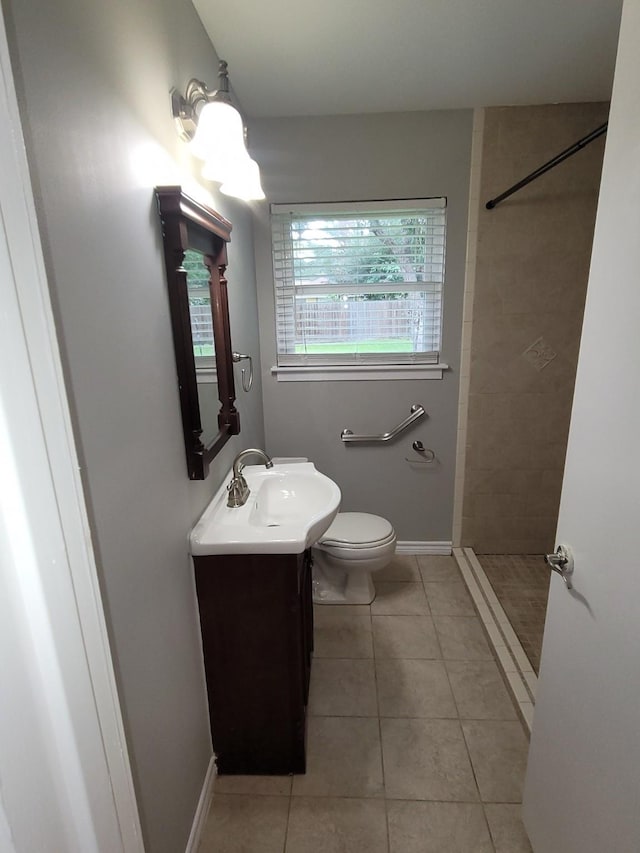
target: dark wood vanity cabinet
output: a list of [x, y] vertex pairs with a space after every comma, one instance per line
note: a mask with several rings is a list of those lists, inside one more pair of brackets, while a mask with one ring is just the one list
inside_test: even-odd
[[305, 772], [306, 713], [313, 642], [313, 621], [310, 550], [303, 554], [198, 556], [194, 558], [213, 746], [219, 774], [284, 774]]

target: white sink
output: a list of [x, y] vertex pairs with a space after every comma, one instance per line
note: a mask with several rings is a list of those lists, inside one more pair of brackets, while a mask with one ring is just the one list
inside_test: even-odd
[[251, 492], [245, 506], [233, 508], [227, 506], [227, 487], [232, 475], [231, 471], [190, 534], [192, 555], [238, 554], [245, 553], [300, 553], [315, 543], [329, 527], [338, 512], [341, 499], [340, 489], [333, 481], [318, 471], [312, 463], [275, 464], [270, 470], [263, 465], [245, 466], [242, 471]]

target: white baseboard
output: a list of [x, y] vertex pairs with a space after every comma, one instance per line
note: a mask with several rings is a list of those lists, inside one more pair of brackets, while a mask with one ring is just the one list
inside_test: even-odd
[[197, 853], [213, 793], [214, 782], [217, 772], [215, 761], [215, 756], [212, 756], [206, 773], [204, 781], [186, 848], [185, 853]]
[[423, 555], [451, 555], [452, 551], [452, 541], [398, 541], [396, 544], [396, 553], [400, 554]]

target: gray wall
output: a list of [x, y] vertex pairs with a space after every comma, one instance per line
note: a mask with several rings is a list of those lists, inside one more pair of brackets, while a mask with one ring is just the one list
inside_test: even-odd
[[[607, 118], [608, 104], [583, 103], [485, 109], [473, 315], [462, 535], [462, 544], [473, 546], [478, 553], [545, 553], [553, 550], [567, 442], [604, 147], [604, 136], [490, 211], [485, 210], [484, 203], [602, 124]], [[524, 353], [541, 337], [553, 359], [532, 363]]]
[[[275, 363], [273, 292], [268, 206], [262, 203], [256, 223], [255, 237], [267, 447], [272, 454], [309, 456], [318, 468], [336, 480], [343, 491], [343, 509], [378, 513], [390, 519], [401, 540], [451, 540], [457, 406], [472, 119], [471, 111], [442, 112], [260, 120], [251, 122], [251, 149], [261, 165], [267, 198], [272, 203], [363, 200], [447, 196], [448, 216], [444, 326], [442, 357], [451, 367], [442, 380], [279, 383], [269, 370]], [[430, 415], [391, 445], [345, 446], [339, 439], [344, 426], [360, 432], [384, 432], [409, 415], [411, 403], [422, 403]], [[435, 450], [438, 460], [433, 466], [408, 464], [403, 457], [415, 455], [410, 446], [416, 438]]]
[[[194, 180], [198, 168], [176, 136], [169, 108], [169, 89], [195, 76], [215, 85], [218, 61], [189, 0], [133, 0], [105, 3], [94, 0], [22, 0], [5, 6], [52, 291], [112, 643], [146, 844], [150, 853], [173, 853], [184, 850], [211, 752], [195, 593], [187, 543], [187, 534], [241, 447], [263, 444], [260, 370], [252, 394], [238, 393], [243, 433], [228, 443], [205, 483], [189, 483], [186, 471], [159, 225], [151, 188], [156, 184], [181, 183], [206, 201], [206, 193]], [[235, 225], [229, 255], [231, 320], [234, 348], [259, 356], [251, 215], [246, 206], [215, 196], [212, 204]]]

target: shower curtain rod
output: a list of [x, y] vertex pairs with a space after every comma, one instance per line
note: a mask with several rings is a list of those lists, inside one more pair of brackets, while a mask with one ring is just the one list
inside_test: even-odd
[[504, 192], [489, 201], [485, 204], [486, 209], [491, 210], [502, 201], [548, 171], [592, 142], [607, 131], [608, 122], [606, 122], [550, 160], [518, 182]]

